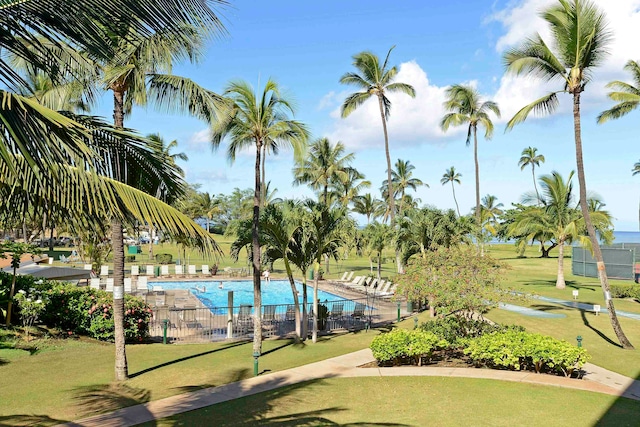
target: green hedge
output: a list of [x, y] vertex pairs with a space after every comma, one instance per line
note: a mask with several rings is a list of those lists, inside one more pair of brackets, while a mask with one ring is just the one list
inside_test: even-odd
[[398, 365], [408, 360], [420, 366], [423, 358], [430, 360], [433, 351], [447, 347], [448, 343], [430, 332], [426, 332], [419, 330], [410, 331], [402, 329], [396, 329], [391, 332], [376, 336], [371, 343], [370, 347], [374, 356], [379, 363], [386, 363], [390, 362], [394, 365]]
[[156, 254], [155, 256], [156, 262], [158, 262], [160, 264], [168, 264], [172, 263], [173, 257], [171, 254]]
[[438, 318], [421, 324], [420, 329], [427, 332], [431, 332], [440, 338], [450, 343], [451, 347], [458, 348], [464, 346], [468, 339], [477, 337], [489, 333], [507, 330], [511, 330], [524, 331], [524, 327], [515, 325], [506, 326], [498, 324], [493, 324], [482, 320], [478, 320], [465, 317], [452, 315], [442, 318]]
[[[112, 294], [99, 290], [67, 284], [53, 284], [47, 291], [47, 302], [44, 314], [41, 316], [41, 320], [49, 326], [80, 334], [85, 334], [98, 340], [109, 341], [114, 341], [113, 298]], [[141, 299], [125, 294], [125, 339], [130, 342], [142, 342], [149, 334], [149, 323], [153, 312]]]
[[640, 300], [640, 284], [625, 285], [615, 284], [610, 284], [611, 298], [632, 298]]
[[574, 370], [579, 369], [585, 364], [589, 357], [585, 349], [576, 347], [562, 340], [558, 340], [548, 336], [520, 331], [508, 330], [484, 335], [469, 341], [468, 346], [464, 351], [474, 363], [494, 368], [502, 368], [518, 370], [533, 370], [538, 373], [543, 372], [561, 373], [566, 376], [571, 376]]

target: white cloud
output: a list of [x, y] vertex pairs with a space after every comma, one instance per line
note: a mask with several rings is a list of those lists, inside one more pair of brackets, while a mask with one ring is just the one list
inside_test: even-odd
[[[584, 99], [585, 108], [595, 107], [602, 109], [607, 91], [605, 87], [606, 83], [615, 79], [627, 79], [622, 69], [625, 63], [637, 53], [637, 29], [640, 25], [640, 0], [623, 0], [607, 1], [601, 0], [595, 2], [607, 16], [609, 30], [613, 32], [613, 40], [610, 47], [611, 54], [601, 66], [595, 70], [592, 81], [585, 92]], [[506, 31], [497, 41], [495, 48], [501, 54], [509, 48], [519, 44], [527, 38], [539, 33], [545, 41], [550, 41], [550, 33], [546, 23], [540, 18], [539, 13], [557, 0], [524, 0], [510, 3], [505, 9], [496, 12], [488, 20], [500, 22]], [[557, 81], [549, 85], [538, 79], [519, 78], [511, 76], [504, 76], [494, 98], [499, 104], [503, 113], [503, 118], [509, 119], [520, 108], [551, 90], [561, 89], [562, 83]], [[570, 107], [561, 101], [562, 112], [569, 112]]]
[[[443, 104], [446, 88], [431, 84], [425, 71], [414, 60], [400, 65], [398, 74], [395, 81], [411, 84], [416, 92], [416, 99], [401, 93], [387, 94], [392, 103], [391, 114], [388, 124], [389, 138], [395, 146], [404, 145], [414, 145], [440, 139], [444, 136], [438, 125], [444, 113]], [[332, 128], [327, 134], [330, 139], [344, 143], [351, 150], [359, 150], [373, 147], [378, 148], [384, 145], [380, 113], [377, 101], [374, 97], [368, 101], [346, 119], [341, 119], [339, 107], [335, 108], [330, 114], [334, 121]]]
[[206, 147], [209, 148], [211, 139], [211, 132], [209, 128], [207, 128], [197, 131], [191, 135], [185, 144], [189, 149], [196, 150], [201, 150]]

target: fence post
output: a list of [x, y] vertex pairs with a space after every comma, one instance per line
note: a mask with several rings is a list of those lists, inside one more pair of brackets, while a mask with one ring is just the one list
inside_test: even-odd
[[227, 338], [229, 339], [233, 338], [233, 291], [228, 291], [228, 306], [227, 327]]
[[169, 321], [169, 319], [164, 319], [163, 322], [163, 344], [167, 344], [167, 332]]

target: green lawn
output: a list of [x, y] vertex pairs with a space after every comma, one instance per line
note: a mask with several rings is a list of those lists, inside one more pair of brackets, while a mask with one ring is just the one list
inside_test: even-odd
[[637, 426], [640, 413], [639, 402], [602, 394], [551, 387], [499, 381], [456, 378], [404, 377], [367, 377], [363, 378], [339, 378], [314, 381], [274, 390], [181, 414], [149, 424], [155, 426], [183, 426], [200, 425], [223, 426], [311, 426], [328, 425], [351, 426], [361, 425], [372, 426], [562, 426]]

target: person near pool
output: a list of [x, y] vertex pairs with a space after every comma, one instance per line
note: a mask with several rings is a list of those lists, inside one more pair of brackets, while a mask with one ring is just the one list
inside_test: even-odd
[[266, 269], [263, 273], [263, 277], [264, 277], [266, 282], [270, 282], [270, 273], [268, 269]]

